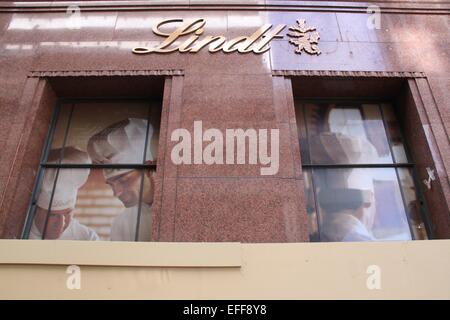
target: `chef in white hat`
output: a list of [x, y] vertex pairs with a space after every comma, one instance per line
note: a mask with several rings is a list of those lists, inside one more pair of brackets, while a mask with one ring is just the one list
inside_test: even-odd
[[[373, 236], [372, 228], [375, 220], [376, 212], [372, 176], [363, 169], [353, 169], [349, 170], [338, 170], [321, 175], [321, 179], [327, 178], [323, 181], [319, 181], [318, 202], [323, 212], [322, 217], [321, 236], [324, 241], [372, 241], [377, 239]], [[318, 151], [314, 154], [325, 162], [338, 163], [368, 163], [374, 159], [375, 149], [368, 140], [338, 132], [327, 132], [319, 135], [314, 143], [313, 151]]]
[[336, 242], [362, 241], [371, 241], [376, 240], [371, 230], [375, 216], [375, 207], [373, 199], [373, 193], [369, 190], [350, 188], [324, 188], [318, 192], [318, 202], [324, 213], [323, 217], [324, 221], [321, 230], [321, 235], [323, 240]]
[[[379, 224], [384, 222], [377, 212], [377, 200], [374, 193], [375, 188], [374, 181], [382, 181], [393, 182], [395, 178], [395, 172], [391, 169], [369, 169], [356, 168], [349, 170], [336, 170], [334, 178], [340, 177], [343, 181], [343, 184], [335, 186], [327, 186], [326, 182], [335, 183], [337, 179], [332, 178], [327, 181], [321, 183], [322, 187], [318, 193], [318, 202], [322, 210], [323, 224], [321, 228], [321, 236], [327, 241], [382, 241], [411, 240], [411, 236], [404, 211], [398, 206], [394, 205], [389, 207], [389, 202], [384, 204], [385, 210], [387, 209], [392, 216], [398, 217], [400, 226], [393, 229], [387, 225], [385, 230], [382, 228], [375, 229], [374, 226], [377, 219]], [[398, 204], [402, 201], [399, 189], [394, 189], [393, 196], [397, 198]], [[327, 175], [331, 178], [331, 172]]]
[[[90, 169], [59, 169], [56, 186], [54, 189], [54, 183], [57, 173], [57, 169], [46, 169], [44, 175], [35, 213], [32, 227], [30, 231], [29, 239], [44, 239], [77, 240], [99, 240], [98, 235], [90, 228], [82, 224], [76, 219], [73, 216], [78, 190], [87, 181]], [[60, 163], [81, 164], [90, 164], [91, 162], [87, 153], [73, 147], [66, 147], [64, 150], [64, 158]], [[50, 151], [47, 162], [52, 163], [56, 162], [61, 153], [61, 149], [54, 149]], [[48, 209], [51, 201], [51, 207], [48, 211]]]
[[367, 136], [363, 118], [360, 111], [355, 108], [334, 108], [328, 113], [326, 124], [328, 131], [322, 132], [311, 137], [311, 152], [315, 163], [350, 164], [364, 164], [376, 162], [388, 162], [392, 161], [390, 154], [379, 155], [375, 147]]
[[[121, 169], [104, 169], [105, 182], [110, 185], [116, 197], [124, 204], [125, 210], [114, 219], [111, 229], [111, 241], [135, 241], [138, 218], [139, 205], [141, 207], [139, 223], [138, 241], [150, 241], [151, 223], [152, 223], [151, 206], [153, 202], [155, 170], [145, 170], [142, 175], [142, 170], [134, 169]], [[88, 152], [94, 163], [105, 164], [142, 164], [143, 160], [145, 140], [147, 129], [147, 119], [130, 118], [109, 126], [90, 138], [88, 145]], [[149, 140], [147, 146], [145, 163], [150, 163], [156, 160], [157, 154], [157, 145], [158, 137], [152, 124], [149, 124], [148, 133]], [[140, 200], [141, 181], [143, 187], [141, 202]]]

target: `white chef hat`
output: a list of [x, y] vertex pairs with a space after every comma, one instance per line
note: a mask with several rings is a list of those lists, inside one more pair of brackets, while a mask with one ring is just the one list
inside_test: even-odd
[[[59, 169], [58, 178], [52, 200], [51, 197], [57, 172], [57, 169], [50, 168], [45, 170], [44, 176], [39, 196], [36, 204], [43, 209], [48, 209], [51, 199], [52, 201], [51, 210], [61, 210], [69, 208], [74, 208], [76, 202], [78, 190], [86, 181], [89, 175], [90, 169]], [[90, 164], [91, 162], [88, 154], [74, 147], [66, 147], [64, 150], [64, 157], [61, 163], [72, 164]], [[48, 163], [56, 163], [62, 149], [52, 149], [48, 158]]]
[[[143, 164], [143, 155], [148, 121], [144, 119], [133, 118], [129, 118], [111, 125], [96, 134], [89, 139], [87, 150], [94, 163], [105, 164]], [[155, 142], [154, 127], [149, 123], [148, 141], [146, 155], [146, 161], [155, 161], [157, 154], [157, 143]], [[108, 169], [103, 170], [106, 179], [126, 173], [134, 169]]]
[[320, 148], [323, 148], [327, 155], [333, 163], [352, 163], [356, 162], [360, 158], [362, 153], [362, 149], [361, 140], [355, 137], [340, 133], [328, 132], [324, 132], [319, 135], [313, 139], [313, 146], [314, 144], [313, 150], [315, 151]]

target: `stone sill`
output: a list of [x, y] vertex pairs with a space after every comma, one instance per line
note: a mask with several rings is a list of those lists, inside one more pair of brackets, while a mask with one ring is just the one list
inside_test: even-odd
[[121, 266], [134, 267], [231, 267], [238, 268], [242, 266], [241, 255], [241, 243], [175, 243], [153, 242], [103, 242], [44, 240], [0, 240], [0, 265], [7, 264], [16, 264], [62, 265]]

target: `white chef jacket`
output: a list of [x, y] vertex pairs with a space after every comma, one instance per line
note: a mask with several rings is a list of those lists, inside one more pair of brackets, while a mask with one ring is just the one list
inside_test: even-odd
[[328, 223], [325, 223], [321, 231], [324, 236], [330, 241], [358, 242], [369, 241], [404, 241], [412, 239], [410, 234], [406, 231], [399, 231], [399, 233], [385, 237], [378, 238], [356, 217], [350, 214], [345, 214], [335, 213]]
[[[135, 241], [136, 225], [138, 217], [138, 206], [134, 206], [126, 209], [114, 219], [111, 229], [111, 241]], [[142, 202], [141, 205], [141, 213], [139, 229], [139, 241], [150, 241], [151, 237], [150, 239], [152, 225], [151, 206], [148, 205]]]
[[348, 242], [372, 241], [377, 239], [371, 234], [363, 223], [362, 224], [358, 218], [358, 222], [353, 225], [353, 226], [344, 237], [341, 241]]
[[335, 213], [330, 215], [326, 221], [322, 228], [321, 233], [330, 241], [371, 241], [376, 240], [375, 238], [362, 222], [352, 214], [347, 214]]
[[[94, 241], [99, 240], [99, 237], [94, 230], [82, 224], [76, 219], [72, 219], [72, 220], [68, 227], [64, 231], [58, 239], [59, 240], [89, 240]], [[42, 239], [42, 235], [34, 223], [33, 224], [30, 232], [29, 239]]]

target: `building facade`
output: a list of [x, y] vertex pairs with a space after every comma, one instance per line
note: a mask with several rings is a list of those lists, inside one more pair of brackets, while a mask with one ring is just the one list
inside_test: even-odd
[[[450, 188], [449, 21], [450, 5], [434, 1], [337, 2], [333, 1], [185, 1], [0, 2], [0, 164], [0, 272], [2, 297], [133, 298], [329, 298], [450, 297]], [[66, 266], [75, 264], [81, 267], [85, 291], [65, 289]], [[365, 285], [370, 265], [380, 266], [384, 290], [371, 290]], [[41, 279], [35, 289], [24, 289], [36, 275]], [[45, 282], [50, 290], [38, 290]]]

